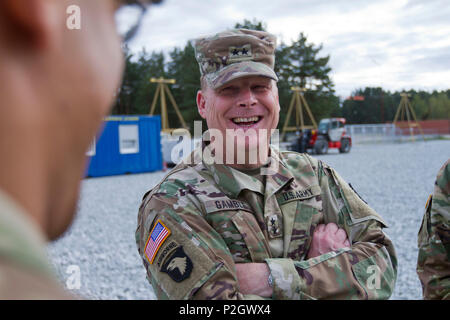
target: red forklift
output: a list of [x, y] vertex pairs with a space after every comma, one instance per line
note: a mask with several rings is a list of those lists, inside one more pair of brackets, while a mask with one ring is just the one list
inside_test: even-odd
[[352, 144], [352, 139], [347, 133], [345, 126], [346, 121], [345, 118], [325, 118], [320, 121], [317, 130], [313, 129], [307, 129], [300, 131], [299, 138], [291, 146], [291, 150], [303, 153], [306, 152], [312, 152], [316, 154], [326, 154], [329, 149], [338, 149], [340, 153], [347, 153], [350, 151]]

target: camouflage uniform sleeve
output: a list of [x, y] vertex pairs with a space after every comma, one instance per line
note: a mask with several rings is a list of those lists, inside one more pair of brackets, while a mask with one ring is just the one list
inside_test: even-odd
[[433, 194], [430, 197], [426, 205], [426, 209], [418, 236], [418, 244], [419, 250], [417, 268], [417, 273], [422, 285], [424, 299], [450, 299], [450, 213], [450, 160], [448, 160], [440, 170], [437, 177]]
[[317, 257], [302, 261], [296, 261], [289, 259], [266, 259], [274, 281], [274, 291], [273, 298], [278, 299], [388, 299], [393, 292], [397, 273], [397, 263], [395, 251], [392, 243], [381, 229], [386, 226], [382, 218], [362, 200], [350, 186], [331, 168], [317, 160], [310, 158], [311, 163], [317, 170], [323, 204], [324, 224], [334, 222], [341, 228], [346, 230], [349, 240], [352, 244], [350, 248], [344, 248], [321, 255]]
[[[203, 217], [201, 206], [179, 182], [165, 181], [158, 190], [147, 195], [144, 199], [139, 210], [136, 238], [137, 247], [147, 272], [147, 278], [152, 286], [158, 299], [198, 299], [202, 300], [215, 299], [225, 300], [244, 299], [256, 299], [260, 297], [243, 295], [239, 291], [234, 261], [232, 256], [221, 236], [213, 229]], [[155, 226], [159, 221], [170, 233], [153, 256], [146, 248], [150, 237]], [[180, 192], [185, 193], [186, 196], [180, 196]]]

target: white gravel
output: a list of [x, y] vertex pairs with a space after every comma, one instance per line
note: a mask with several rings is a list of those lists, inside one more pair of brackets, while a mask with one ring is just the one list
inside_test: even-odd
[[[72, 289], [73, 293], [92, 299], [156, 299], [147, 277], [141, 260], [137, 252], [134, 236], [137, 218], [137, 213], [143, 194], [161, 180], [165, 172], [152, 173], [85, 179], [82, 184], [77, 217], [68, 231], [60, 239], [48, 245], [48, 252], [60, 281], [67, 287], [80, 285], [79, 289]], [[450, 156], [450, 140], [435, 140], [424, 142], [362, 145], [354, 146], [349, 154], [339, 154], [331, 149], [328, 155], [317, 156], [337, 170], [377, 212], [381, 214], [390, 227], [385, 231], [394, 243], [399, 262], [397, 283], [392, 299], [421, 299], [421, 287], [415, 271], [417, 259], [417, 236], [428, 195], [433, 191], [434, 180], [440, 167]], [[79, 275], [79, 283], [73, 281]]]

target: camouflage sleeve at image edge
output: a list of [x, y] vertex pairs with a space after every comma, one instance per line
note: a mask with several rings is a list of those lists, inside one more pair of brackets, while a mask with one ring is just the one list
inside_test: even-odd
[[417, 273], [422, 285], [424, 299], [450, 299], [450, 213], [450, 160], [447, 160], [438, 173], [435, 183], [434, 191], [427, 201], [426, 208], [421, 227], [418, 236], [418, 244], [419, 250], [417, 266]]
[[332, 169], [321, 162], [309, 157], [317, 171], [322, 192], [323, 207], [325, 219], [324, 223], [334, 222], [345, 229], [352, 244], [351, 248], [345, 248], [330, 252], [314, 258], [302, 261], [296, 261], [286, 258], [266, 259], [272, 274], [274, 283], [274, 299], [388, 299], [393, 292], [397, 273], [397, 263], [395, 251], [392, 243], [382, 231], [386, 225], [382, 218], [362, 200], [344, 180]]

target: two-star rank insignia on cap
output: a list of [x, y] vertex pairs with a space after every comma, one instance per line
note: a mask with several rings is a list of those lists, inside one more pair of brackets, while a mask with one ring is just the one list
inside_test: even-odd
[[151, 265], [153, 262], [159, 249], [163, 243], [170, 234], [171, 233], [170, 229], [166, 227], [162, 221], [158, 219], [151, 232], [147, 241], [144, 252]]
[[161, 268], [161, 272], [167, 273], [175, 282], [180, 282], [189, 277], [191, 273], [193, 268], [193, 264], [191, 260], [184, 251], [183, 247], [181, 246], [176, 249], [176, 250], [168, 260]]
[[229, 47], [229, 50], [228, 61], [234, 62], [241, 61], [249, 60], [253, 59], [253, 57], [250, 44], [248, 44], [238, 47], [233, 46]]

